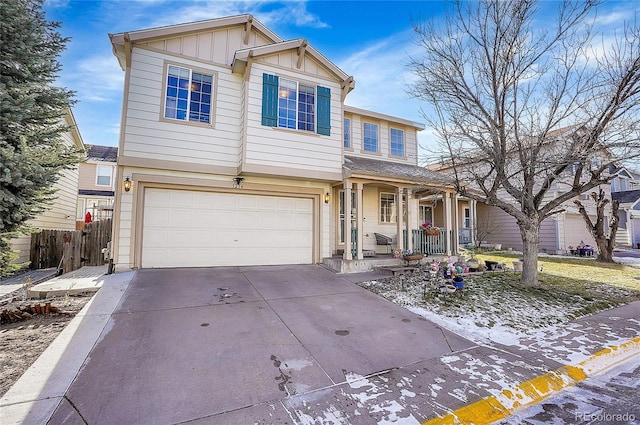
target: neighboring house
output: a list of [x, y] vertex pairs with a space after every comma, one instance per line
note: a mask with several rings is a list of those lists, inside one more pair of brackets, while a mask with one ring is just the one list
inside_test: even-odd
[[[54, 186], [56, 189], [55, 197], [48, 210], [26, 223], [28, 225], [35, 229], [75, 230], [76, 205], [78, 197], [78, 186], [79, 174], [78, 165], [73, 168], [61, 171], [61, 176]], [[70, 129], [62, 135], [63, 143], [67, 146], [74, 146], [80, 150], [84, 150], [84, 145], [76, 123], [71, 110], [69, 110], [65, 117], [65, 125], [69, 125]], [[30, 257], [30, 251], [31, 235], [23, 235], [11, 240], [11, 249], [19, 251], [19, 257], [13, 262], [18, 263], [23, 263], [29, 261]]]
[[[552, 254], [566, 254], [570, 248], [582, 243], [595, 246], [595, 240], [588, 230], [583, 217], [579, 214], [577, 206], [570, 200], [559, 207], [564, 210], [543, 221], [540, 228], [540, 251]], [[477, 217], [478, 233], [481, 242], [485, 242], [489, 245], [501, 245], [502, 249], [510, 248], [521, 251], [523, 247], [522, 238], [519, 228], [514, 218], [499, 208], [481, 203], [477, 204]], [[591, 218], [595, 221], [595, 204], [587, 193], [578, 197], [587, 210]], [[602, 187], [608, 192], [608, 187]]]
[[[515, 218], [498, 207], [461, 198], [457, 215], [459, 228], [459, 244], [476, 243], [481, 246], [494, 247], [499, 246], [503, 249], [523, 250], [522, 237]], [[566, 254], [570, 248], [581, 244], [589, 244], [595, 247], [595, 240], [586, 225], [585, 221], [574, 202], [570, 200], [557, 207], [558, 213], [542, 222], [540, 228], [540, 251], [555, 254]], [[572, 181], [576, 171], [575, 167], [566, 170], [563, 176], [555, 182], [545, 195], [544, 203], [569, 190]], [[598, 192], [598, 188], [574, 198], [580, 200], [585, 207], [590, 217], [595, 221], [596, 213], [596, 205], [590, 195], [592, 191]], [[439, 163], [430, 165], [430, 168], [444, 174], [452, 173], [452, 166], [444, 160]], [[563, 137], [573, 127], [566, 127], [554, 131], [549, 134], [550, 138], [557, 137]], [[611, 184], [601, 186], [608, 198], [610, 198]], [[504, 191], [499, 196], [503, 199], [509, 199], [509, 195]], [[609, 219], [605, 214], [607, 224]]]
[[[392, 237], [394, 247], [426, 249], [417, 228], [422, 220], [432, 216], [445, 230], [432, 251], [451, 253], [457, 249], [457, 238], [447, 238], [458, 232], [454, 211], [458, 210], [456, 195], [434, 172], [417, 166], [417, 132], [425, 127], [409, 120], [347, 106], [344, 100], [355, 87], [354, 79], [302, 39], [284, 41], [250, 14], [110, 35], [113, 51], [126, 75], [115, 194], [113, 257], [117, 268], [316, 263], [337, 254], [348, 262], [389, 248], [376, 243], [375, 232]], [[129, 190], [122, 189], [125, 178], [133, 182]], [[440, 202], [443, 206], [439, 212], [428, 208]], [[404, 233], [413, 236], [404, 242]]]
[[79, 185], [76, 218], [77, 228], [82, 230], [87, 212], [90, 213], [93, 221], [99, 220], [112, 217], [115, 185], [116, 165], [118, 151], [117, 147], [93, 145], [87, 145], [87, 160], [81, 163], [79, 169]]
[[630, 247], [640, 248], [640, 175], [623, 167], [611, 171], [616, 175], [611, 183], [611, 199], [619, 201], [620, 205], [618, 215], [619, 219], [619, 225], [618, 232], [616, 236], [616, 245], [622, 247]]

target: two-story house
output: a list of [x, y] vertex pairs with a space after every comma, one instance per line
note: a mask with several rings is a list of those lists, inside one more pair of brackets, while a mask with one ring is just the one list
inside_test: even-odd
[[317, 263], [336, 254], [348, 261], [360, 260], [367, 254], [389, 248], [377, 245], [375, 232], [391, 237], [396, 248], [413, 249], [425, 246], [417, 233], [421, 203], [430, 206], [433, 199], [440, 199], [444, 206], [440, 218], [444, 228], [436, 247], [444, 253], [456, 251], [457, 241], [448, 237], [457, 231], [452, 220], [457, 198], [435, 173], [417, 165], [417, 132], [425, 128], [421, 123], [344, 105], [346, 97], [355, 87], [354, 79], [303, 39], [284, 40], [249, 14], [110, 35], [113, 51], [126, 75], [115, 193], [113, 261], [120, 268]]
[[83, 228], [88, 212], [93, 221], [112, 218], [115, 186], [115, 177], [117, 157], [117, 147], [94, 145], [87, 145], [87, 159], [79, 165], [79, 184], [76, 217], [76, 227], [79, 231]]
[[[39, 229], [70, 230], [75, 230], [76, 205], [78, 196], [79, 176], [79, 166], [61, 171], [59, 179], [54, 185], [56, 192], [47, 210], [26, 223], [35, 231]], [[74, 147], [81, 152], [85, 149], [76, 121], [70, 108], [62, 120], [62, 124], [69, 128], [61, 135], [62, 143], [68, 147]], [[21, 235], [11, 240], [11, 246], [12, 250], [18, 251], [18, 257], [14, 263], [26, 263], [30, 260], [31, 235]]]
[[640, 249], [640, 174], [637, 173], [624, 167], [620, 167], [612, 170], [612, 172], [615, 176], [611, 182], [611, 196], [613, 200], [619, 201], [619, 228], [616, 237], [616, 245], [620, 247], [632, 247]]
[[[515, 218], [498, 207], [464, 198], [458, 203], [459, 208], [458, 212], [460, 243], [470, 238], [475, 245], [506, 249], [523, 250], [523, 243], [521, 233]], [[603, 184], [561, 204], [556, 209], [556, 213], [542, 221], [540, 228], [540, 251], [555, 254], [564, 254], [582, 243], [595, 246], [595, 240], [591, 234], [574, 200], [580, 200], [592, 220], [596, 219], [596, 204], [589, 194], [602, 188], [607, 198], [611, 199], [612, 184], [615, 185], [615, 181], [611, 184]], [[542, 199], [543, 205], [570, 191], [579, 165], [575, 164], [571, 167], [567, 167], [563, 174], [554, 179]], [[549, 146], [559, 143], [560, 147], [574, 130], [573, 125], [552, 131], [548, 134]], [[431, 164], [430, 168], [446, 175], [453, 175], [453, 168], [450, 162], [444, 160], [439, 163]], [[611, 159], [606, 151], [602, 151], [599, 158], [595, 157], [591, 160], [593, 166], [599, 167]], [[484, 167], [483, 161], [472, 161], [469, 165], [461, 166], [457, 171], [459, 175], [464, 175], [465, 167], [474, 168]], [[514, 206], [518, 203], [503, 189], [498, 192], [498, 198], [506, 201], [512, 198]], [[609, 222], [607, 215], [608, 209], [605, 213], [605, 223]], [[604, 175], [611, 176], [611, 170], [607, 170]], [[469, 181], [469, 186], [473, 191], [474, 184]]]

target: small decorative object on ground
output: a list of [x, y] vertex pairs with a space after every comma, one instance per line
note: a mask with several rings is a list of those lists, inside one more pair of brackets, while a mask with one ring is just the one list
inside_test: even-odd
[[440, 229], [437, 227], [433, 226], [431, 222], [426, 222], [421, 225], [421, 229], [422, 229], [425, 235], [429, 235], [433, 236], [441, 234], [440, 233]]
[[513, 261], [513, 265], [515, 273], [516, 272], [522, 272], [523, 270], [523, 264], [522, 259], [517, 260], [519, 261]]
[[464, 287], [464, 280], [462, 276], [457, 276], [453, 278], [453, 284], [456, 289], [458, 289], [462, 290]]
[[576, 247], [576, 254], [580, 255], [581, 257], [586, 256], [591, 256], [594, 254], [594, 250], [592, 246], [581, 241], [581, 243], [577, 246]]
[[408, 254], [403, 256], [404, 260], [408, 262], [412, 261], [416, 261], [420, 260], [425, 256], [422, 254]]

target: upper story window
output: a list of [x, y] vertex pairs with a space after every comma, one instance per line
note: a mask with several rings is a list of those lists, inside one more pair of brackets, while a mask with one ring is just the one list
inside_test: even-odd
[[370, 123], [364, 123], [363, 129], [364, 129], [363, 141], [363, 145], [364, 151], [371, 152], [379, 152], [378, 146], [379, 148], [378, 139], [378, 125]]
[[262, 124], [266, 126], [287, 128], [313, 132], [324, 135], [330, 135], [330, 89], [320, 86], [314, 86], [268, 74], [263, 74]]
[[351, 119], [345, 117], [344, 122], [344, 129], [343, 127], [344, 134], [343, 138], [344, 144], [344, 148], [346, 149], [350, 149], [352, 148], [351, 139]]
[[96, 180], [96, 186], [111, 186], [113, 167], [106, 165], [97, 165]]
[[404, 131], [402, 130], [391, 128], [390, 131], [390, 153], [392, 156], [405, 157], [405, 152]]
[[620, 186], [620, 191], [628, 191], [629, 189], [628, 179], [624, 178], [620, 178], [620, 182], [619, 180]]
[[171, 119], [211, 124], [211, 119], [212, 92], [213, 86], [213, 75], [196, 72], [190, 69], [168, 64], [164, 117]]
[[278, 92], [278, 127], [311, 131], [315, 131], [315, 87], [301, 84], [297, 82], [280, 78]]

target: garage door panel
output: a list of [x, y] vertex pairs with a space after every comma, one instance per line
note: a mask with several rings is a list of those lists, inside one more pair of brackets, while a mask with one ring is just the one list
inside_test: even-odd
[[142, 243], [142, 267], [171, 267], [194, 266], [285, 264], [304, 264], [312, 262], [313, 224], [313, 203], [311, 199], [225, 193], [201, 192], [148, 188], [145, 192], [144, 217]]

